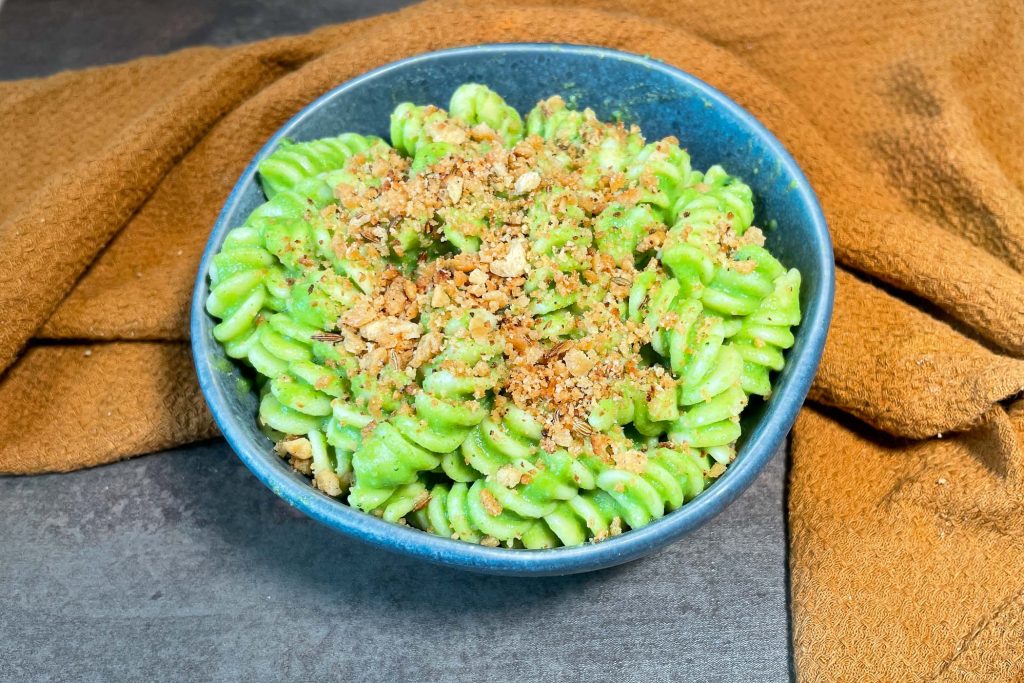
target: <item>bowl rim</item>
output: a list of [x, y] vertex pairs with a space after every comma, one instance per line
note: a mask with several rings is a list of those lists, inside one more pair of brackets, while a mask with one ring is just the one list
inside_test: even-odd
[[[831, 239], [821, 206], [803, 171], [782, 143], [756, 118], [724, 94], [693, 75], [657, 60], [610, 48], [562, 43], [491, 43], [426, 52], [378, 67], [331, 89], [301, 109], [273, 134], [243, 171], [221, 209], [204, 249], [194, 286], [190, 315], [191, 348], [200, 389], [224, 438], [249, 470], [278, 496], [313, 519], [357, 539], [386, 550], [408, 554], [438, 564], [480, 572], [522, 575], [556, 575], [598, 570], [638, 558], [709, 521], [748, 488], [792, 427], [821, 359], [832, 311], [835, 279]], [[256, 182], [257, 165], [297, 126], [328, 100], [387, 72], [423, 62], [469, 54], [510, 52], [567, 52], [600, 59], [614, 59], [662, 72], [721, 107], [762, 140], [785, 170], [794, 177], [801, 202], [809, 211], [812, 229], [820, 245], [815, 254], [823, 280], [810, 297], [798, 333], [803, 336], [802, 357], [772, 397], [771, 414], [757, 424], [738, 457], [717, 482], [688, 503], [649, 524], [598, 543], [542, 550], [494, 548], [445, 538], [377, 518], [319, 492], [307, 482], [287, 476], [254, 445], [241, 427], [241, 417], [232, 413], [208, 348], [216, 341], [203, 335], [209, 266], [230, 227], [228, 219], [249, 183]]]

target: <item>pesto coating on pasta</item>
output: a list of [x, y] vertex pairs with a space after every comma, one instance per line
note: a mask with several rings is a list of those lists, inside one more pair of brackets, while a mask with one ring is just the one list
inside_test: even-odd
[[719, 166], [697, 171], [675, 137], [648, 142], [637, 127], [600, 122], [591, 110], [574, 110], [557, 96], [540, 102], [524, 117], [483, 84], [464, 84], [453, 94], [447, 111], [432, 105], [400, 104], [390, 117], [390, 141], [351, 133], [314, 141], [284, 143], [258, 166], [267, 201], [229, 233], [213, 262], [207, 311], [219, 321], [213, 332], [227, 354], [252, 370], [260, 388], [259, 420], [283, 457], [322, 492], [390, 521], [470, 543], [532, 549], [596, 542], [651, 522], [692, 500], [728, 469], [741, 433], [740, 416], [752, 396], [767, 398], [800, 319], [798, 270], [785, 268], [765, 247], [748, 186]]

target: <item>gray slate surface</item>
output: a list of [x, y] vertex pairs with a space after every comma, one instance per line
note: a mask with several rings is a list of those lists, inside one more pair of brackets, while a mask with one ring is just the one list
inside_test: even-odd
[[[219, 440], [74, 474], [0, 480], [0, 681], [279, 681], [308, 679], [358, 681], [781, 681], [790, 679], [783, 501], [784, 455], [778, 454], [752, 488], [716, 520], [659, 554], [626, 566], [584, 576], [526, 580], [466, 574], [399, 558], [346, 539], [302, 517], [260, 485]], [[239, 42], [364, 16], [407, 4], [406, 0], [224, 0], [168, 0], [128, 3], [117, 0], [7, 0], [0, 11], [0, 79], [26, 77], [168, 51], [193, 44]]]
[[786, 598], [782, 513], [783, 457], [775, 458], [750, 491], [718, 518], [659, 554], [622, 567], [588, 575], [548, 579], [518, 579], [467, 574], [398, 557], [349, 540], [309, 520], [264, 489], [220, 441], [83, 472], [27, 478], [0, 478], [0, 681], [265, 681], [309, 679], [359, 681], [781, 681], [788, 677]]
[[62, 70], [118, 62], [144, 55], [160, 54], [195, 45], [212, 44], [223, 45], [255, 40], [285, 34], [301, 33], [323, 25], [348, 21], [401, 8], [414, 2], [408, 0], [187, 0], [0, 0], [0, 80], [46, 75]]

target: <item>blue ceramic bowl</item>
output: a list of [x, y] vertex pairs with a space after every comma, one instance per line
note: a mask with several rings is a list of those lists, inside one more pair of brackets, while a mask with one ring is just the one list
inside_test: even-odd
[[[194, 291], [191, 320], [192, 347], [200, 385], [220, 430], [245, 464], [272, 491], [313, 518], [348, 535], [380, 547], [454, 567], [492, 573], [528, 575], [569, 574], [612, 566], [646, 555], [709, 520], [747, 488], [785, 438], [804, 399], [820, 360], [831, 313], [834, 284], [834, 267], [829, 233], [817, 199], [799, 167], [777, 139], [747, 112], [703, 81], [657, 61], [608, 49], [556, 44], [496, 44], [442, 51], [421, 55], [379, 68], [331, 90], [302, 110], [272, 137], [241, 176], [219, 216], [202, 259]], [[487, 83], [521, 112], [527, 112], [537, 101], [556, 93], [580, 107], [591, 107], [603, 121], [618, 117], [639, 124], [648, 140], [676, 134], [699, 169], [718, 163], [747, 182], [755, 193], [758, 225], [778, 225], [766, 231], [769, 249], [786, 265], [799, 268], [803, 277], [801, 304], [804, 315], [784, 370], [775, 378], [775, 392], [769, 401], [751, 405], [746, 413], [738, 457], [723, 476], [692, 501], [652, 524], [597, 544], [538, 551], [490, 548], [443, 538], [378, 519], [320, 493], [274, 454], [270, 440], [256, 427], [257, 396], [240, 388], [239, 375], [211, 334], [215, 322], [204, 312], [210, 264], [230, 228], [239, 225], [264, 199], [256, 176], [257, 166], [284, 138], [307, 140], [350, 131], [387, 137], [389, 113], [401, 101], [445, 105], [454, 89], [463, 82]]]

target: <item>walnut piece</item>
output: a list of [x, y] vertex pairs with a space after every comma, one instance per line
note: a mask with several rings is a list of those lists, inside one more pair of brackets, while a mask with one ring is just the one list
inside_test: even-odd
[[326, 494], [333, 497], [339, 496], [342, 492], [340, 480], [337, 474], [331, 470], [323, 469], [316, 472], [314, 480], [315, 486]]
[[490, 265], [490, 272], [502, 278], [513, 278], [526, 273], [528, 264], [527, 265], [525, 241], [521, 239], [517, 239], [512, 242], [507, 253], [503, 258], [493, 261]]
[[528, 193], [534, 190], [539, 186], [541, 178], [539, 174], [535, 171], [529, 171], [517, 177], [514, 187], [514, 192], [519, 195]]
[[595, 363], [584, 352], [574, 348], [566, 352], [563, 359], [569, 372], [575, 377], [584, 377], [593, 368]]
[[506, 464], [497, 470], [495, 474], [495, 480], [502, 486], [506, 488], [515, 488], [520, 482], [522, 478], [522, 472], [517, 468], [510, 464]]
[[441, 286], [435, 286], [432, 293], [431, 300], [431, 305], [435, 308], [441, 308], [450, 304], [451, 300], [450, 298]]
[[276, 444], [275, 449], [282, 456], [286, 454], [296, 459], [305, 460], [312, 458], [312, 449], [310, 441], [304, 437], [299, 438], [285, 439]]
[[377, 343], [386, 348], [394, 348], [399, 341], [415, 339], [421, 337], [421, 329], [419, 324], [389, 316], [364, 325], [359, 330], [360, 334], [364, 339]]

